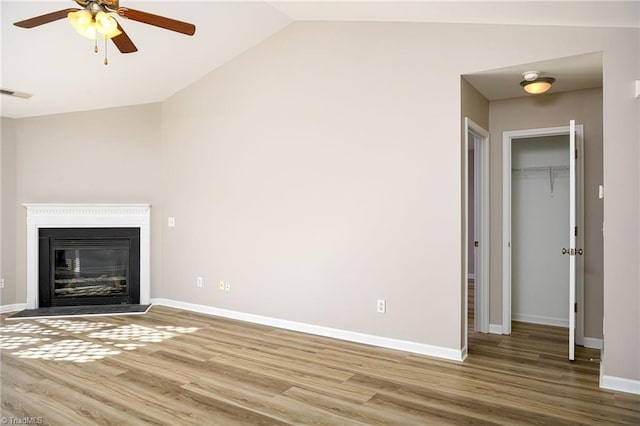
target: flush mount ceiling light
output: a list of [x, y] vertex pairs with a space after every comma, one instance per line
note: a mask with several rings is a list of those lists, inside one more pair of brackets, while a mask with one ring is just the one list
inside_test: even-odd
[[528, 71], [523, 73], [524, 80], [519, 83], [527, 93], [532, 94], [541, 94], [546, 92], [550, 89], [552, 84], [555, 82], [555, 78], [549, 77], [540, 77], [540, 72], [536, 71]]

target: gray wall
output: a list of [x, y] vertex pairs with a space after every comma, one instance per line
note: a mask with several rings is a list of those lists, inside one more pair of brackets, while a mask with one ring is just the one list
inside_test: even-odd
[[590, 89], [535, 97], [525, 97], [491, 102], [490, 107], [491, 151], [491, 228], [491, 280], [490, 323], [495, 324], [502, 324], [502, 150], [502, 135], [504, 131], [568, 125], [569, 119], [575, 119], [576, 123], [584, 124], [584, 145], [585, 179], [584, 186], [585, 208], [584, 272], [585, 302], [585, 337], [602, 338], [603, 298], [603, 237], [602, 233], [603, 209], [603, 200], [598, 199], [598, 185], [603, 184], [603, 140], [602, 89]]

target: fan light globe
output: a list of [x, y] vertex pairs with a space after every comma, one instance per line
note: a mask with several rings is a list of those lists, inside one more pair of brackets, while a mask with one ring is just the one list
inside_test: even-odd
[[76, 31], [76, 32], [84, 37], [91, 39], [95, 39], [96, 35], [96, 31], [95, 26], [92, 15], [88, 10], [82, 9], [82, 10], [71, 12], [67, 16], [69, 21]]
[[122, 33], [118, 30], [118, 25], [115, 19], [106, 13], [102, 11], [96, 14], [95, 19], [95, 23], [97, 31], [102, 34], [107, 38], [112, 38]]

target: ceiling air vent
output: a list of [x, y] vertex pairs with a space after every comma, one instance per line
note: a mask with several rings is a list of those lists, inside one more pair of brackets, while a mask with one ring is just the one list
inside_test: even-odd
[[2, 88], [1, 90], [0, 88], [0, 94], [7, 95], [11, 96], [25, 99], [29, 99], [32, 95], [32, 94], [24, 92], [16, 91], [10, 89], [6, 89]]

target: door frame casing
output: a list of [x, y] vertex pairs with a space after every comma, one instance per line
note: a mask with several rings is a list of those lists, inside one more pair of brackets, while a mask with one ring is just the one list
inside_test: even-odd
[[[469, 168], [468, 152], [470, 147], [469, 134], [471, 132], [479, 136], [480, 140], [474, 140], [474, 224], [475, 239], [479, 244], [478, 249], [473, 251], [475, 255], [474, 304], [474, 330], [488, 334], [489, 330], [489, 276], [490, 252], [489, 235], [490, 225], [489, 206], [490, 202], [489, 193], [489, 132], [467, 117], [465, 117], [464, 128], [465, 150], [467, 159], [465, 163], [467, 172]], [[466, 229], [465, 253], [468, 253], [468, 223], [469, 219], [467, 215]], [[465, 200], [468, 200], [468, 177], [465, 182]], [[468, 295], [465, 293], [465, 304], [468, 300]], [[464, 312], [468, 312], [468, 304]], [[468, 215], [468, 205], [465, 210]], [[464, 264], [468, 265], [468, 259]], [[468, 285], [464, 287], [468, 290]]]
[[[512, 141], [520, 138], [569, 135], [570, 131], [570, 125], [564, 126], [507, 131], [503, 132], [503, 187], [502, 202], [503, 212], [502, 271], [502, 334], [511, 334], [511, 295], [512, 291], [511, 272], [511, 212], [512, 202], [511, 198]], [[577, 218], [578, 228], [577, 247], [583, 247], [585, 229], [584, 228], [584, 142], [584, 124], [575, 124], [576, 136], [576, 148], [578, 152], [576, 177], [577, 181]], [[577, 256], [577, 271], [576, 300], [578, 304], [578, 310], [576, 320], [576, 342], [579, 346], [584, 344], [584, 264], [582, 256]]]

